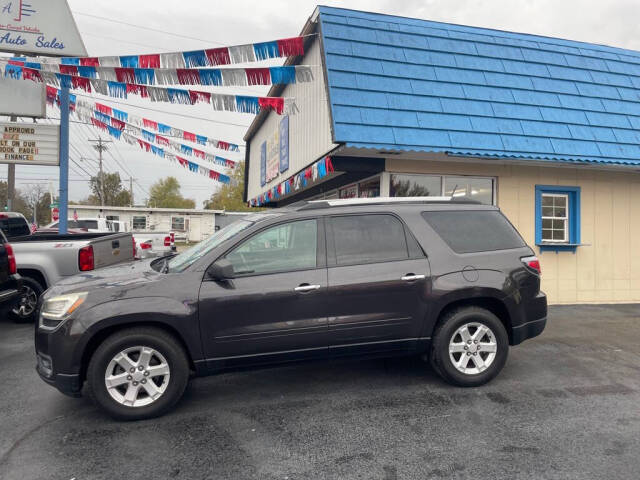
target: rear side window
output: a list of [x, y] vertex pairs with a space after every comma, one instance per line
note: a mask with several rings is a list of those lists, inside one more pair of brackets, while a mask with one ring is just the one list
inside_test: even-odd
[[365, 264], [408, 259], [409, 256], [404, 226], [395, 216], [382, 214], [383, 215], [368, 215], [333, 217], [329, 218], [332, 233], [337, 265]]
[[79, 220], [77, 223], [79, 228], [86, 229], [96, 229], [98, 228], [98, 224], [97, 220]]
[[468, 253], [518, 248], [526, 245], [516, 230], [499, 211], [472, 211], [441, 211], [423, 212], [422, 216], [427, 222], [449, 246], [455, 253]]
[[31, 233], [30, 227], [26, 221], [23, 218], [17, 217], [8, 218], [0, 219], [0, 228], [7, 237], [10, 238], [27, 235]]

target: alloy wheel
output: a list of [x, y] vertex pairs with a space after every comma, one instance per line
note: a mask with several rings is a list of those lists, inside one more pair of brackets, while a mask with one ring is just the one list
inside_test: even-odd
[[12, 310], [13, 314], [21, 318], [26, 318], [33, 314], [37, 307], [38, 300], [38, 296], [34, 289], [27, 285], [24, 285], [21, 290], [21, 294], [19, 303]]
[[471, 322], [463, 325], [456, 330], [452, 336], [449, 343], [449, 355], [452, 363], [459, 372], [469, 375], [479, 374], [489, 368], [496, 358], [497, 348], [497, 343], [496, 338], [492, 330], [484, 324], [476, 322]]
[[145, 346], [136, 346], [125, 349], [112, 358], [107, 367], [104, 379], [108, 394], [119, 404], [130, 407], [141, 407], [149, 405], [158, 400], [166, 391], [170, 378], [170, 367], [164, 356], [153, 348]]

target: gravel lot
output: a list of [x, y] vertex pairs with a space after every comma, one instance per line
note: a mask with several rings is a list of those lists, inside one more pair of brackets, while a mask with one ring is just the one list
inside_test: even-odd
[[446, 386], [418, 359], [395, 359], [349, 363], [311, 364], [229, 374], [195, 380], [176, 410], [163, 418], [133, 423], [118, 423], [104, 416], [88, 400], [67, 398], [42, 382], [34, 371], [33, 327], [0, 320], [0, 478], [4, 480], [57, 479], [291, 479], [437, 479], [441, 478], [576, 479], [594, 478], [639, 479], [640, 459], [640, 305], [551, 307], [548, 328], [540, 337], [513, 349], [502, 375], [485, 387], [467, 390]]

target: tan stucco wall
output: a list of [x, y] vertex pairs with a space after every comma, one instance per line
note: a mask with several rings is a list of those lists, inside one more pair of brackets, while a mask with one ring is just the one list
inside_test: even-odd
[[[529, 245], [533, 247], [541, 261], [542, 271], [542, 288], [547, 294], [551, 304], [640, 302], [640, 173], [629, 171], [604, 171], [582, 166], [576, 168], [570, 167], [529, 166], [484, 162], [480, 164], [476, 163], [406, 160], [394, 158], [386, 160], [386, 169], [391, 172], [452, 174], [490, 176], [497, 177], [497, 204], [517, 228]], [[535, 188], [536, 184], [575, 186], [581, 187], [581, 243], [588, 245], [578, 247], [576, 252], [541, 252], [535, 245]]]

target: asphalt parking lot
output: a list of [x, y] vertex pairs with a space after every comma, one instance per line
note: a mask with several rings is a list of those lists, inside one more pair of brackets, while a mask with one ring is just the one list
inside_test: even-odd
[[310, 364], [222, 375], [195, 380], [176, 410], [160, 419], [120, 424], [103, 415], [88, 400], [67, 398], [39, 380], [34, 370], [33, 327], [0, 320], [0, 479], [59, 479], [315, 479], [435, 479], [446, 478], [573, 479], [598, 478], [637, 479], [640, 466], [640, 305], [551, 307], [549, 324], [543, 335], [512, 350], [506, 367], [498, 378], [483, 388], [465, 390], [447, 386], [417, 359], [378, 360], [354, 363]]

